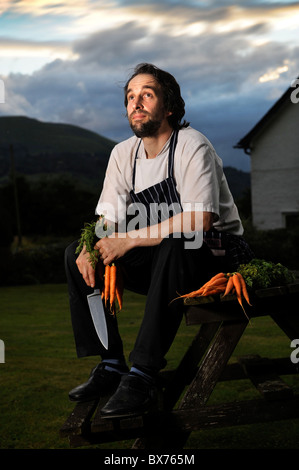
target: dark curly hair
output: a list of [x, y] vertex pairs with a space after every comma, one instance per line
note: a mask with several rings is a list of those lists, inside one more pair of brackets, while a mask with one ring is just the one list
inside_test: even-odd
[[140, 74], [149, 74], [153, 76], [160, 85], [162, 89], [164, 104], [166, 111], [173, 113], [167, 118], [169, 123], [169, 124], [173, 129], [178, 130], [184, 127], [188, 127], [190, 123], [185, 121], [181, 122], [182, 119], [185, 114], [185, 103], [181, 95], [180, 87], [175, 78], [169, 73], [160, 69], [153, 64], [141, 63], [136, 66], [132, 75], [128, 80], [124, 87], [125, 100], [124, 101], [125, 107], [127, 107], [128, 100], [127, 99], [127, 93], [129, 82], [136, 76]]

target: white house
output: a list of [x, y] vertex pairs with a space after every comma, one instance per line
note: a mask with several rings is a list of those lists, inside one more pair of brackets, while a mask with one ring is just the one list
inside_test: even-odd
[[257, 228], [263, 230], [290, 227], [295, 223], [299, 223], [299, 88], [295, 88], [299, 83], [299, 78], [293, 84], [271, 108], [249, 133], [242, 138], [235, 147], [244, 149], [245, 153], [249, 154], [251, 159], [251, 184], [253, 225]]

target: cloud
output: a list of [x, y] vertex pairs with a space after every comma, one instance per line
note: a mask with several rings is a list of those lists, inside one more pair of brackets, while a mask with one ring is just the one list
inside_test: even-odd
[[43, 0], [5, 0], [1, 2], [1, 8], [3, 13], [9, 11], [10, 13], [23, 15], [28, 14], [35, 16], [41, 16], [50, 14], [53, 15], [69, 15], [76, 16], [84, 14], [86, 10], [92, 3], [87, 0], [78, 0], [74, 1], [70, 0], [49, 0], [51, 1]]
[[[192, 0], [178, 1], [169, 0], [151, 1], [130, 1], [102, 0], [98, 1], [86, 0], [20, 0], [16, 1], [11, 0], [1, 2], [2, 14], [8, 13], [12, 16], [26, 16], [36, 25], [35, 19], [45, 17], [49, 26], [56, 20], [56, 27], [52, 34], [59, 35], [62, 31], [74, 37], [79, 37], [96, 31], [113, 29], [134, 20], [142, 26], [150, 27], [152, 32], [163, 31], [173, 35], [189, 34], [193, 35], [204, 34], [208, 32], [216, 34], [236, 30], [240, 31], [252, 27], [257, 23], [268, 23], [272, 28], [281, 30], [287, 27], [297, 28], [298, 22], [298, 2], [285, 2], [249, 1], [245, 2], [241, 0], [233, 2], [224, 0], [196, 2]], [[57, 23], [59, 17], [63, 18], [63, 22]], [[45, 28], [47, 28], [47, 23], [43, 22]]]
[[[249, 158], [232, 148], [255, 124], [298, 75], [298, 42], [286, 41], [279, 35], [273, 38], [273, 31], [278, 27], [279, 11], [285, 20], [290, 11], [295, 18], [295, 5], [259, 5], [255, 2], [240, 2], [234, 5], [216, 2], [205, 2], [205, 7], [199, 8], [189, 1], [179, 5], [168, 2], [150, 3], [136, 2], [91, 2], [81, 1], [76, 3], [76, 10], [72, 10], [71, 1], [53, 2], [52, 15], [73, 15], [73, 21], [66, 21], [66, 27], [73, 31], [77, 27], [79, 36], [70, 42], [49, 40], [43, 42], [2, 39], [0, 50], [7, 47], [6, 52], [21, 50], [26, 57], [44, 54], [48, 63], [31, 74], [15, 73], [4, 78], [6, 89], [6, 103], [0, 105], [0, 114], [23, 114], [46, 121], [65, 122], [76, 124], [95, 131], [118, 142], [131, 135], [125, 116], [122, 87], [136, 64], [142, 62], [152, 62], [174, 74], [180, 84], [186, 104], [186, 117], [194, 127], [205, 133], [215, 146], [225, 164], [249, 168]], [[35, 16], [50, 10], [50, 2], [14, 2], [14, 8], [35, 8]], [[275, 81], [259, 81], [260, 77], [285, 67], [287, 61], [288, 70], [279, 73]], [[89, 29], [87, 23], [92, 18]], [[110, 16], [110, 21], [103, 21]]]
[[69, 44], [62, 41], [49, 41], [39, 42], [27, 40], [13, 39], [5, 37], [0, 37], [0, 57], [2, 58], [14, 56], [21, 58], [21, 57], [25, 57], [46, 56], [54, 58], [59, 58], [66, 59], [75, 58], [72, 49]]

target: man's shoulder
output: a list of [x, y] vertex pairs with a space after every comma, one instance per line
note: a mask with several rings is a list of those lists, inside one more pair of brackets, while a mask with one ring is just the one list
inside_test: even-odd
[[115, 145], [114, 149], [116, 152], [120, 152], [124, 150], [129, 150], [135, 147], [138, 140], [140, 140], [135, 136], [133, 136], [120, 142]]
[[208, 139], [204, 134], [190, 126], [187, 126], [189, 127], [183, 128], [179, 131], [179, 138], [182, 144], [183, 143], [197, 144], [205, 144], [209, 146], [212, 146], [211, 142]]

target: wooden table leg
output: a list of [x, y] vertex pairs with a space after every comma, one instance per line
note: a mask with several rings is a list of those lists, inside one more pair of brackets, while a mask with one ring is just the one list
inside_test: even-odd
[[[206, 354], [193, 381], [188, 389], [179, 405], [178, 409], [196, 409], [202, 407], [207, 402], [235, 348], [239, 341], [248, 323], [247, 321], [240, 322], [228, 321], [222, 323], [214, 340]], [[170, 438], [172, 444], [177, 448], [183, 448], [191, 432], [182, 432], [174, 433]]]
[[247, 321], [238, 322], [232, 321], [223, 322], [214, 340], [206, 354], [194, 379], [183, 398], [179, 406], [180, 409], [189, 408], [195, 408], [205, 404], [209, 398], [225, 367], [241, 337], [248, 323]]

